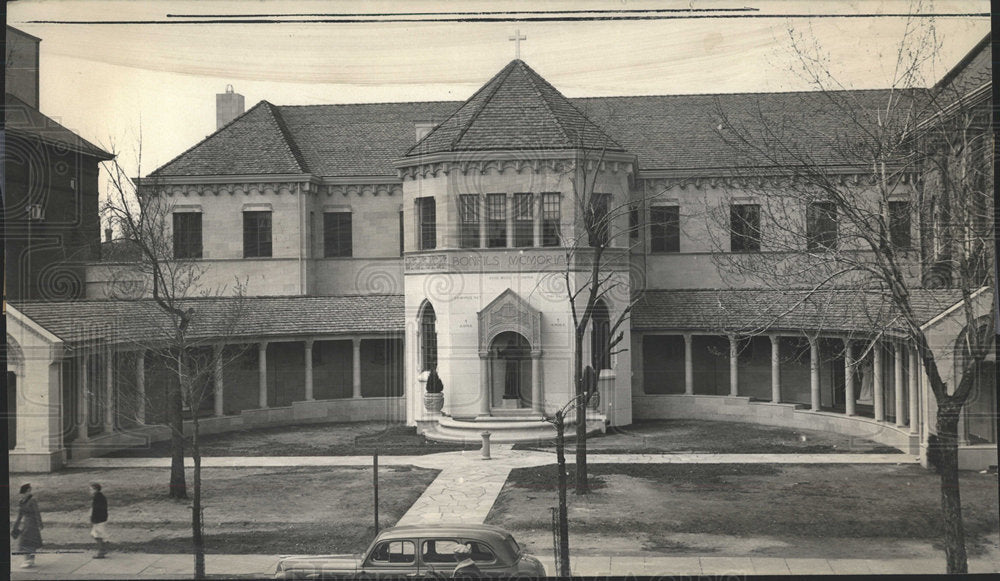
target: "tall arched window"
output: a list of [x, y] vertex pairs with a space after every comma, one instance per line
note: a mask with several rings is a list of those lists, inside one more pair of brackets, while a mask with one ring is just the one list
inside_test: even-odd
[[421, 370], [431, 370], [437, 368], [437, 345], [436, 322], [436, 315], [432, 305], [425, 301], [420, 317], [420, 354]]
[[606, 369], [610, 368], [610, 321], [608, 309], [603, 301], [599, 299], [595, 304], [592, 315], [591, 326], [591, 343], [592, 367], [596, 370]]

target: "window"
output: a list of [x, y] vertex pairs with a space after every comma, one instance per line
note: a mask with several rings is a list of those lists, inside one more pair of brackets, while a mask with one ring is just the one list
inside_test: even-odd
[[480, 200], [478, 195], [474, 194], [464, 194], [459, 196], [459, 244], [460, 248], [478, 248], [480, 244]]
[[655, 206], [650, 209], [650, 235], [651, 253], [679, 252], [680, 233], [679, 228], [679, 206]]
[[609, 215], [610, 211], [611, 195], [595, 193], [591, 196], [592, 214], [590, 246], [594, 247], [601, 246], [607, 246], [610, 242], [610, 223], [611, 219]]
[[731, 208], [731, 252], [760, 252], [761, 244], [760, 215], [760, 206], [756, 204], [733, 204]]
[[639, 230], [640, 226], [639, 211], [638, 205], [634, 203], [629, 205], [628, 217], [629, 221], [629, 243], [630, 247], [636, 245], [640, 239]]
[[436, 314], [431, 304], [427, 302], [421, 315], [420, 326], [420, 334], [421, 358], [422, 370], [434, 370], [437, 366], [437, 345], [436, 322]]
[[534, 227], [533, 194], [529, 193], [519, 193], [514, 195], [513, 202], [514, 232], [514, 247], [529, 247], [534, 245]]
[[487, 247], [492, 248], [503, 247], [507, 246], [506, 203], [506, 194], [487, 194]]
[[325, 212], [324, 217], [323, 229], [324, 237], [324, 257], [352, 257], [352, 216], [350, 212]]
[[418, 249], [423, 250], [436, 249], [436, 208], [435, 201], [433, 197], [416, 198], [418, 217]]
[[605, 304], [602, 300], [598, 300], [594, 307], [591, 323], [591, 348], [592, 360], [591, 365], [597, 371], [610, 368], [610, 319], [608, 310]]
[[384, 541], [380, 543], [373, 549], [369, 560], [374, 563], [387, 564], [385, 563], [400, 564], [410, 564], [415, 562], [415, 544], [411, 541]]
[[560, 200], [560, 193], [543, 193], [542, 198], [542, 246], [551, 247], [560, 246], [560, 223], [561, 219]]
[[404, 212], [400, 209], [398, 217], [398, 227], [399, 249], [399, 256], [403, 256], [404, 252]]
[[202, 214], [197, 212], [178, 212], [173, 214], [173, 247], [175, 259], [193, 259], [202, 258]]
[[244, 258], [267, 257], [272, 257], [272, 243], [271, 239], [272, 221], [271, 211], [243, 211]]
[[467, 544], [471, 549], [470, 559], [477, 563], [490, 563], [496, 560], [496, 556], [487, 544], [477, 541], [461, 541], [454, 539], [432, 539], [423, 541], [421, 549], [421, 555], [424, 563], [443, 564], [455, 564], [461, 560], [455, 553], [455, 549], [461, 544]]
[[807, 209], [807, 250], [831, 250], [836, 249], [838, 233], [837, 211], [833, 202], [816, 202], [810, 204]]
[[888, 205], [889, 213], [889, 236], [891, 245], [897, 249], [906, 249], [911, 247], [911, 224], [910, 203], [906, 201], [890, 201]]

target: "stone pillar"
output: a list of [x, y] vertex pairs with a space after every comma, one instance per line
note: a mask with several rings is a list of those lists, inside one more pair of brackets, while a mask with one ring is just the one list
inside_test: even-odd
[[513, 226], [514, 222], [513, 215], [513, 194], [507, 193], [505, 197], [506, 239], [506, 248], [514, 248], [514, 237]]
[[541, 236], [542, 208], [542, 194], [534, 194], [532, 205], [534, 211], [533, 218], [533, 247], [542, 247]]
[[480, 415], [486, 416], [490, 415], [491, 402], [489, 370], [490, 364], [487, 350], [479, 352], [480, 364]]
[[879, 421], [884, 421], [884, 391], [882, 369], [882, 352], [880, 343], [876, 341], [872, 349], [873, 353], [873, 386], [874, 420]]
[[856, 415], [856, 404], [855, 385], [853, 369], [854, 362], [853, 359], [853, 343], [848, 339], [844, 339], [845, 384], [845, 413], [848, 417]]
[[352, 393], [352, 397], [356, 399], [361, 398], [361, 371], [360, 350], [361, 338], [352, 338], [353, 350], [353, 376], [352, 384], [353, 388]]
[[263, 341], [258, 344], [259, 354], [258, 358], [259, 364], [259, 408], [264, 409], [268, 408], [267, 378], [267, 349], [268, 343]]
[[773, 403], [779, 403], [781, 399], [780, 374], [780, 336], [776, 335], [770, 335], [771, 347], [771, 395]]
[[906, 425], [904, 421], [905, 410], [904, 403], [904, 395], [905, 389], [903, 383], [903, 344], [899, 342], [895, 342], [893, 347], [894, 369], [894, 378], [893, 395], [895, 407], [895, 425], [902, 428]]
[[137, 397], [137, 408], [135, 411], [138, 423], [144, 426], [145, 422], [146, 403], [145, 384], [145, 350], [141, 349], [137, 352], [135, 366]]
[[819, 411], [821, 404], [820, 388], [819, 365], [819, 354], [818, 339], [814, 337], [809, 337], [810, 355], [810, 385], [811, 411]]
[[313, 357], [313, 347], [314, 341], [311, 339], [304, 341], [305, 373], [305, 397], [306, 401], [314, 401]]
[[77, 438], [77, 442], [86, 442], [89, 438], [89, 365], [88, 367], [89, 354], [85, 349], [80, 358], [79, 389], [79, 421]]
[[224, 345], [219, 344], [214, 347], [215, 352], [213, 357], [215, 357], [213, 374], [214, 380], [214, 416], [219, 417], [224, 416], [224, 386], [223, 357]]
[[110, 346], [104, 351], [105, 363], [105, 385], [104, 410], [103, 433], [110, 434], [114, 432], [115, 419], [114, 384], [114, 352]]
[[909, 412], [908, 416], [909, 424], [909, 430], [911, 434], [917, 434], [919, 430], [918, 420], [919, 416], [919, 396], [918, 392], [919, 386], [918, 376], [919, 370], [918, 357], [916, 349], [910, 349], [908, 356], [909, 368], [908, 388]]
[[487, 248], [486, 238], [487, 239], [486, 213], [487, 205], [485, 196], [479, 196], [479, 248]]
[[685, 346], [685, 395], [693, 395], [693, 358], [692, 345], [693, 337], [689, 332], [683, 335]]
[[532, 409], [534, 413], [544, 414], [544, 404], [542, 400], [541, 380], [540, 371], [540, 365], [541, 351], [531, 351], [531, 358], [532, 388]]
[[736, 335], [729, 335], [728, 337], [730, 346], [729, 355], [730, 383], [730, 396], [734, 397], [738, 396], [738, 341]]

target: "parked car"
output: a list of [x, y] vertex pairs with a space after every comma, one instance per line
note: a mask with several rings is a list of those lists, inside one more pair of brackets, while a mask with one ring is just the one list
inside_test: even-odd
[[540, 561], [524, 552], [509, 532], [495, 526], [455, 524], [451, 525], [416, 525], [388, 528], [379, 533], [362, 555], [330, 555], [285, 557], [279, 560], [275, 574], [275, 579], [322, 579], [365, 578], [369, 579], [406, 577], [451, 578], [459, 559], [454, 550], [461, 544], [471, 547], [471, 558], [485, 577], [502, 578], [539, 578], [545, 576], [545, 569]]

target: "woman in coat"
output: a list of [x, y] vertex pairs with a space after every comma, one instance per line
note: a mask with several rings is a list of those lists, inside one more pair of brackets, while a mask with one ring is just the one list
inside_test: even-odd
[[30, 484], [23, 484], [20, 489], [21, 498], [19, 502], [19, 508], [18, 515], [11, 534], [18, 540], [18, 552], [23, 553], [25, 557], [21, 568], [29, 568], [34, 566], [34, 554], [42, 545], [41, 531], [43, 525], [36, 499], [32, 496]]

